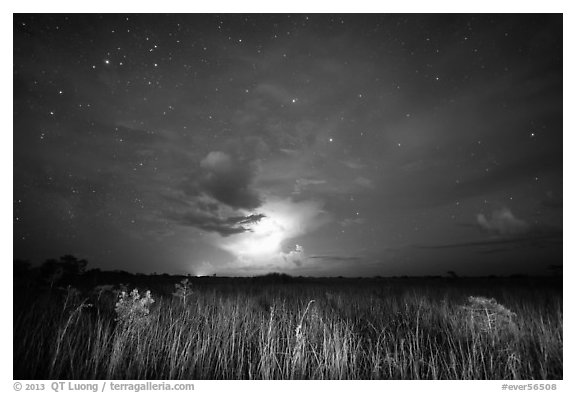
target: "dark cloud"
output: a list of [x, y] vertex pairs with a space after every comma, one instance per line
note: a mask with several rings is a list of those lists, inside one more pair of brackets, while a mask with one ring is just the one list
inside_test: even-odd
[[246, 209], [251, 210], [259, 207], [262, 203], [261, 199], [256, 190], [252, 186], [255, 170], [254, 164], [249, 162], [239, 162], [226, 153], [218, 151], [212, 151], [201, 162], [201, 167], [203, 171], [201, 178], [197, 184], [199, 192], [204, 192], [220, 202], [236, 209]]
[[526, 242], [527, 238], [521, 237], [523, 238], [498, 238], [479, 241], [456, 243], [448, 244], [426, 245], [418, 245], [414, 246], [414, 248], [431, 250], [436, 249], [468, 248], [475, 247], [479, 247], [499, 245], [508, 244], [514, 244]]
[[234, 217], [228, 218], [229, 223], [234, 223], [240, 225], [253, 224], [258, 222], [264, 218], [265, 217], [267, 217], [263, 214], [254, 214], [244, 217]]
[[244, 216], [235, 216], [223, 218], [216, 214], [200, 210], [177, 213], [172, 212], [167, 214], [168, 218], [179, 224], [193, 227], [210, 232], [215, 232], [225, 237], [228, 236], [253, 231], [245, 225], [255, 224], [265, 217], [263, 214]]
[[[492, 247], [504, 245], [509, 245], [531, 247], [539, 247], [556, 246], [562, 243], [562, 231], [555, 228], [545, 227], [540, 227], [532, 230], [521, 235], [490, 238], [485, 240], [466, 242], [447, 244], [425, 245], [415, 245], [414, 248], [431, 250], [438, 249], [472, 249], [478, 247]], [[504, 249], [494, 248], [490, 251], [496, 252]]]
[[310, 259], [317, 259], [325, 261], [357, 261], [365, 259], [365, 258], [358, 256], [344, 256], [332, 255], [334, 256], [328, 255], [314, 255], [307, 257]]

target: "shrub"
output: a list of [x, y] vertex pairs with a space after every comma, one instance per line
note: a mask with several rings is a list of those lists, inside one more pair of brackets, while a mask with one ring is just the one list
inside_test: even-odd
[[472, 327], [477, 328], [482, 332], [495, 332], [501, 330], [508, 330], [516, 327], [514, 320], [516, 314], [499, 303], [495, 299], [476, 296], [469, 296], [467, 305], [461, 307], [469, 316]]
[[146, 325], [148, 321], [148, 316], [150, 311], [149, 307], [155, 301], [151, 296], [150, 291], [146, 291], [143, 297], [140, 296], [138, 289], [134, 289], [129, 295], [126, 291], [122, 291], [119, 296], [115, 309], [117, 316], [116, 320], [123, 329], [127, 329], [133, 327], [140, 327]]

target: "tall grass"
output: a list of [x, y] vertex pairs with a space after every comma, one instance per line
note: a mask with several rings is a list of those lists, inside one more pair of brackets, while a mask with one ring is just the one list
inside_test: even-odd
[[176, 296], [157, 296], [144, 323], [128, 325], [117, 322], [114, 310], [116, 299], [112, 296], [87, 299], [76, 293], [73, 299], [49, 292], [22, 302], [14, 312], [14, 377], [19, 379], [413, 379], [562, 379], [562, 297], [547, 292], [538, 294], [513, 290], [492, 290], [498, 302], [515, 314], [514, 318], [487, 327], [486, 320], [466, 307], [468, 295], [478, 295], [470, 291], [420, 286], [395, 287], [378, 285], [327, 286], [311, 283], [264, 285], [258, 288], [243, 286], [236, 288], [198, 288], [184, 301]]

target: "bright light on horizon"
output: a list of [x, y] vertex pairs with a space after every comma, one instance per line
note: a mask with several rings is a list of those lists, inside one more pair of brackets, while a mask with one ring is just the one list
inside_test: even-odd
[[290, 200], [282, 200], [278, 199], [266, 202], [256, 213], [265, 215], [262, 219], [248, 226], [249, 231], [216, 240], [217, 246], [229, 252], [246, 265], [251, 266], [256, 266], [285, 263], [287, 254], [282, 250], [282, 246], [285, 241], [296, 237], [315, 229], [326, 221], [326, 217], [321, 216], [323, 212], [319, 203], [311, 201], [294, 202]]
[[285, 227], [282, 226], [282, 220], [277, 217], [273, 218], [268, 216], [261, 219], [259, 222], [252, 224], [251, 228], [251, 232], [246, 233], [245, 239], [241, 240], [237, 245], [238, 254], [245, 256], [264, 256], [277, 253], [280, 249], [285, 233]]

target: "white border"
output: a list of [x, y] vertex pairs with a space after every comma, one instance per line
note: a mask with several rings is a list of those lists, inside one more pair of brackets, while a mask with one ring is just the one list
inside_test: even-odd
[[[484, 0], [472, 3], [460, 0], [447, 0], [399, 2], [362, 0], [331, 2], [304, 0], [292, 0], [287, 2], [222, 0], [215, 2], [183, 1], [174, 3], [106, 0], [94, 2], [84, 2], [76, 0], [55, 1], [26, 0], [22, 1], [10, 0], [1, 4], [2, 47], [13, 59], [12, 13], [67, 13], [90, 12], [127, 13], [164, 13], [168, 12], [195, 13], [355, 13], [363, 12], [380, 13], [416, 12], [421, 13], [564, 13], [564, 208], [564, 223], [576, 222], [576, 215], [571, 203], [574, 199], [574, 176], [576, 165], [571, 150], [575, 145], [575, 137], [574, 104], [572, 96], [575, 89], [573, 70], [576, 70], [573, 52], [576, 48], [574, 44], [574, 1], [535, 0], [525, 1]], [[5, 82], [0, 109], [7, 124], [2, 134], [0, 171], [5, 182], [10, 185], [11, 193], [6, 186], [1, 194], [2, 201], [1, 210], [3, 263], [8, 267], [2, 276], [1, 294], [4, 301], [5, 322], [1, 324], [2, 352], [0, 359], [1, 386], [3, 391], [12, 391], [12, 284], [13, 230], [12, 225], [13, 169], [13, 117], [12, 98], [13, 94], [12, 61], [8, 62], [7, 55], [1, 65]], [[464, 388], [469, 392], [499, 392], [501, 383], [485, 381], [470, 382], [462, 381], [333, 381], [318, 382], [302, 381], [267, 382], [227, 381], [197, 381], [197, 390], [267, 391], [272, 389], [307, 391], [324, 388], [342, 392], [357, 388], [373, 391], [411, 389], [453, 392], [461, 392]], [[575, 354], [573, 337], [574, 313], [568, 306], [565, 310], [564, 381], [557, 381], [562, 392], [576, 389], [573, 356]], [[573, 231], [565, 225], [564, 240], [564, 299], [570, 304], [569, 299], [574, 299], [574, 288], [566, 278], [573, 277], [574, 252], [570, 245]]]

